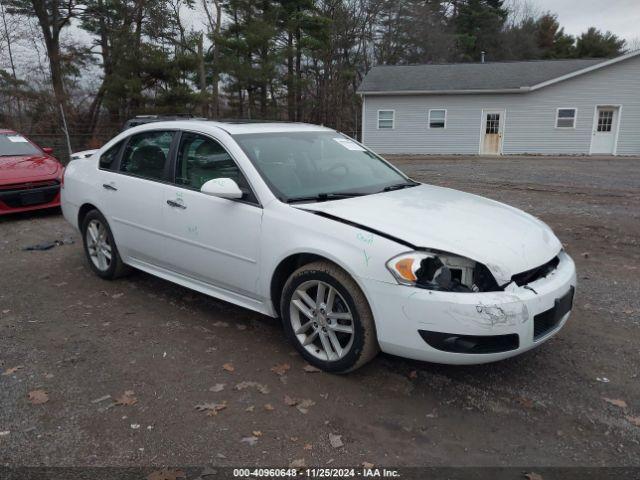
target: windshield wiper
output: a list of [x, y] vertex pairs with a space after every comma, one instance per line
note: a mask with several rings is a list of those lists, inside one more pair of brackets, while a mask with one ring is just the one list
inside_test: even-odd
[[309, 201], [314, 201], [318, 202], [338, 199], [342, 199], [359, 196], [367, 195], [366, 193], [354, 192], [336, 192], [334, 193], [320, 193], [315, 195], [309, 196], [292, 197], [286, 200], [286, 203], [293, 203]]
[[412, 187], [419, 185], [419, 183], [415, 182], [411, 182], [413, 183], [406, 183], [396, 184], [388, 186], [383, 189], [383, 192], [387, 192]]

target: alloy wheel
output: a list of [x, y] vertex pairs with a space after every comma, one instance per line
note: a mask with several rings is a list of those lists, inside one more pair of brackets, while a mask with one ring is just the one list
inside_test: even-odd
[[92, 219], [89, 223], [86, 230], [86, 239], [87, 249], [91, 260], [96, 268], [102, 271], [107, 271], [111, 265], [112, 255], [112, 251], [107, 230], [103, 223], [96, 219]]
[[299, 285], [294, 292], [290, 301], [290, 319], [293, 330], [300, 344], [313, 356], [324, 361], [334, 361], [339, 360], [346, 356], [352, 347], [354, 338], [354, 325], [353, 316], [347, 303], [337, 289], [329, 284], [318, 280], [310, 280]]

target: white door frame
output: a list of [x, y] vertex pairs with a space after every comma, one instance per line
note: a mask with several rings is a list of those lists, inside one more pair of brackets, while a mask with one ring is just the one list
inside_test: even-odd
[[620, 127], [622, 116], [623, 104], [596, 104], [594, 108], [594, 112], [592, 126], [590, 141], [589, 155], [593, 155], [593, 145], [594, 133], [596, 132], [598, 119], [598, 109], [608, 107], [617, 109], [617, 116], [615, 124], [614, 142], [614, 146], [613, 150], [612, 155], [616, 156], [617, 154], [618, 143]]
[[501, 113], [501, 118], [499, 130], [500, 134], [499, 151], [497, 156], [501, 156], [503, 153], [503, 146], [506, 129], [506, 119], [507, 113], [505, 108], [483, 108], [481, 112], [480, 133], [479, 149], [478, 151], [479, 155], [483, 155], [483, 146], [485, 137], [486, 129], [486, 113]]

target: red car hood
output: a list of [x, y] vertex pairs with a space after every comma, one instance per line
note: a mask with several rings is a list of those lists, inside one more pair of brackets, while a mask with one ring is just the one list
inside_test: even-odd
[[29, 156], [25, 155], [23, 156], [0, 157], [0, 184], [10, 184], [24, 181], [45, 180], [56, 176], [62, 167], [60, 163], [54, 158], [44, 155], [39, 155]]

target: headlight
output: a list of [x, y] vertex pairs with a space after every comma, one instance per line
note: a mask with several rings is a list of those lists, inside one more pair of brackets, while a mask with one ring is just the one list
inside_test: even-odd
[[400, 284], [436, 290], [463, 292], [489, 291], [498, 289], [495, 280], [485, 266], [467, 258], [445, 253], [436, 253], [425, 251], [416, 251], [397, 256], [388, 261], [386, 266]]

